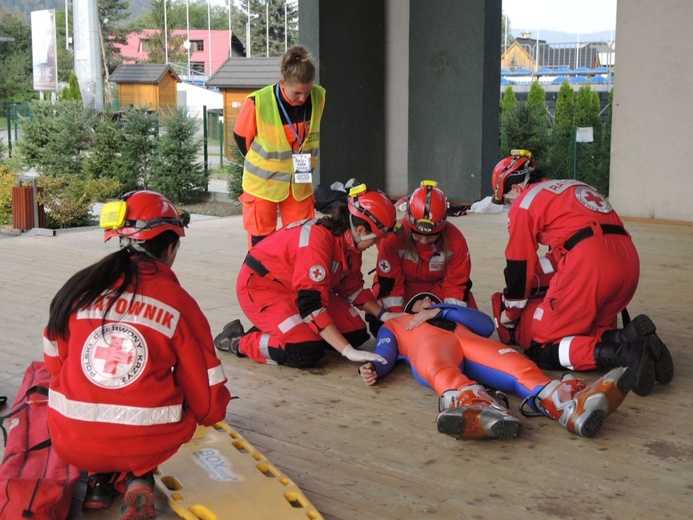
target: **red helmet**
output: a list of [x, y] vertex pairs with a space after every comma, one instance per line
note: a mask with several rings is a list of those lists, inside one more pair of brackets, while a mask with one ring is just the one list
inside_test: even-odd
[[513, 184], [521, 184], [529, 180], [531, 172], [539, 168], [537, 164], [532, 158], [531, 152], [524, 150], [511, 150], [512, 155], [498, 162], [493, 171], [492, 178], [492, 186], [494, 190], [493, 202], [499, 204], [505, 204], [505, 194], [509, 192]]
[[447, 215], [448, 203], [443, 191], [437, 187], [437, 182], [428, 180], [424, 180], [408, 199], [406, 215], [404, 222], [409, 229], [420, 234], [439, 234], [445, 226]]
[[185, 236], [184, 228], [189, 220], [189, 216], [184, 213], [180, 213], [170, 201], [162, 195], [152, 191], [143, 190], [130, 192], [122, 196], [119, 201], [106, 204], [102, 210], [100, 226], [105, 229], [104, 242], [115, 236], [129, 238], [135, 241], [145, 241], [153, 238], [166, 231], [171, 230], [181, 237]]
[[372, 231], [378, 238], [383, 238], [392, 231], [396, 220], [396, 211], [394, 205], [387, 195], [381, 191], [377, 190], [367, 190], [366, 185], [362, 184], [352, 188], [349, 192], [348, 207], [350, 213], [370, 223]]

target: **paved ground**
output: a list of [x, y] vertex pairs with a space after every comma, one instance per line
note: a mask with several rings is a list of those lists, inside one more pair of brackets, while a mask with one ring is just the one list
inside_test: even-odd
[[[643, 311], [652, 317], [664, 341], [669, 345], [676, 364], [675, 380], [668, 386], [657, 385], [649, 397], [630, 395], [592, 440], [571, 435], [552, 420], [521, 418], [526, 428], [521, 437], [511, 441], [461, 442], [436, 433], [437, 399], [432, 391], [419, 385], [403, 363], [375, 387], [366, 387], [356, 373], [356, 365], [331, 351], [317, 368], [302, 370], [265, 365], [219, 353], [235, 399], [229, 404], [227, 421], [299, 486], [327, 520], [462, 519], [494, 520], [500, 518], [527, 520], [580, 519], [689, 518], [693, 495], [693, 428], [689, 413], [693, 384], [693, 327], [690, 314], [693, 303], [693, 228], [647, 221], [627, 221], [642, 261], [640, 286], [631, 306], [632, 316]], [[13, 399], [27, 364], [42, 356], [41, 335], [52, 296], [71, 274], [115, 249], [115, 243], [103, 243], [101, 230], [93, 228], [49, 236], [23, 236], [0, 241], [0, 393]], [[185, 288], [197, 299], [215, 334], [232, 318], [243, 318], [235, 294], [235, 280], [247, 248], [240, 216], [200, 220], [191, 225], [173, 268]], [[502, 284], [503, 248], [507, 238], [506, 215], [470, 215], [450, 220], [464, 232], [471, 249], [473, 289], [482, 310], [490, 312], [490, 294]], [[72, 520], [118, 518], [117, 503], [107, 511], [81, 513], [78, 496]], [[364, 274], [375, 265], [375, 250], [364, 254]], [[159, 498], [160, 519], [178, 518]], [[518, 411], [519, 398], [510, 395], [511, 409]], [[593, 381], [600, 373], [583, 373], [578, 375]], [[374, 348], [372, 338], [364, 348]]]

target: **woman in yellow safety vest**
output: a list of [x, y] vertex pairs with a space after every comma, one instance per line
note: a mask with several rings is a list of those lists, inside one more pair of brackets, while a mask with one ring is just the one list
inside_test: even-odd
[[242, 185], [243, 193], [239, 199], [243, 205], [243, 225], [249, 236], [249, 246], [254, 245], [277, 229], [277, 208], [281, 217], [282, 225], [314, 217], [312, 173], [318, 162], [320, 135], [320, 125], [325, 102], [325, 89], [314, 84], [316, 72], [312, 57], [308, 50], [296, 45], [285, 52], [281, 60], [281, 77], [278, 82], [251, 93], [245, 100], [234, 127], [234, 136], [238, 146], [245, 159]]

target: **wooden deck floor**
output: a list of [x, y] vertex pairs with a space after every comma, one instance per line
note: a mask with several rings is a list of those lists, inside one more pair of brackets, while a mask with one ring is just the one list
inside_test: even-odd
[[[436, 432], [437, 399], [432, 391], [418, 385], [404, 365], [375, 387], [366, 387], [356, 373], [356, 365], [332, 353], [317, 369], [301, 370], [258, 364], [221, 353], [232, 393], [240, 398], [229, 404], [227, 420], [301, 488], [326, 519], [420, 519], [424, 518], [525, 519], [559, 518], [576, 519], [688, 518], [693, 504], [693, 301], [693, 226], [629, 220], [626, 224], [641, 254], [642, 272], [639, 290], [630, 307], [631, 316], [644, 312], [652, 317], [675, 360], [675, 378], [668, 387], [657, 386], [649, 397], [630, 395], [593, 440], [572, 435], [547, 418], [526, 419], [523, 436], [511, 441], [457, 442]], [[0, 239], [0, 393], [14, 398], [27, 364], [42, 357], [41, 337], [51, 297], [72, 273], [112, 251], [116, 244], [103, 244], [99, 229], [58, 233], [57, 237], [27, 236]], [[231, 318], [242, 317], [234, 294], [235, 276], [245, 254], [245, 237], [239, 217], [193, 221], [174, 266], [183, 286], [197, 299], [216, 333]], [[474, 292], [482, 310], [490, 311], [489, 295], [502, 286], [503, 252], [507, 236], [504, 215], [471, 215], [452, 219], [464, 231], [472, 251]], [[72, 519], [118, 518], [116, 506], [112, 511], [81, 513], [76, 507]], [[164, 503], [157, 503], [161, 519], [178, 518]], [[368, 271], [374, 265], [375, 251], [367, 252], [364, 264]], [[520, 400], [511, 395], [511, 407], [516, 410]], [[593, 381], [599, 374], [589, 372], [582, 377]]]

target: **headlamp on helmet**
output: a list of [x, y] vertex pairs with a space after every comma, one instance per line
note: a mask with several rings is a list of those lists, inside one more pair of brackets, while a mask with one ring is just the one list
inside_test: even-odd
[[142, 242], [149, 240], [168, 230], [174, 231], [180, 237], [185, 236], [184, 229], [190, 221], [189, 213], [177, 210], [173, 204], [164, 196], [156, 192], [145, 190], [128, 192], [117, 201], [107, 203], [103, 207], [100, 218], [100, 227], [105, 230], [104, 240], [106, 241], [115, 236], [126, 239], [128, 244]]
[[529, 182], [531, 173], [539, 168], [534, 160], [531, 152], [523, 149], [513, 149], [510, 156], [500, 161], [495, 167], [492, 176], [493, 195], [492, 202], [496, 204], [506, 204], [506, 194], [511, 190], [513, 185], [519, 185], [524, 186]]
[[413, 192], [408, 201], [405, 222], [412, 232], [427, 235], [440, 233], [444, 227], [447, 219], [448, 202], [443, 192], [438, 187], [438, 182], [431, 180], [423, 180], [418, 188]]
[[392, 232], [396, 219], [396, 213], [394, 205], [387, 195], [381, 191], [377, 190], [368, 190], [365, 184], [360, 184], [349, 189], [348, 205], [348, 209], [351, 215], [358, 217], [368, 222], [371, 228], [372, 233], [365, 237], [357, 238], [353, 228], [353, 223], [350, 222], [356, 244], [361, 240], [373, 238], [383, 238]]

